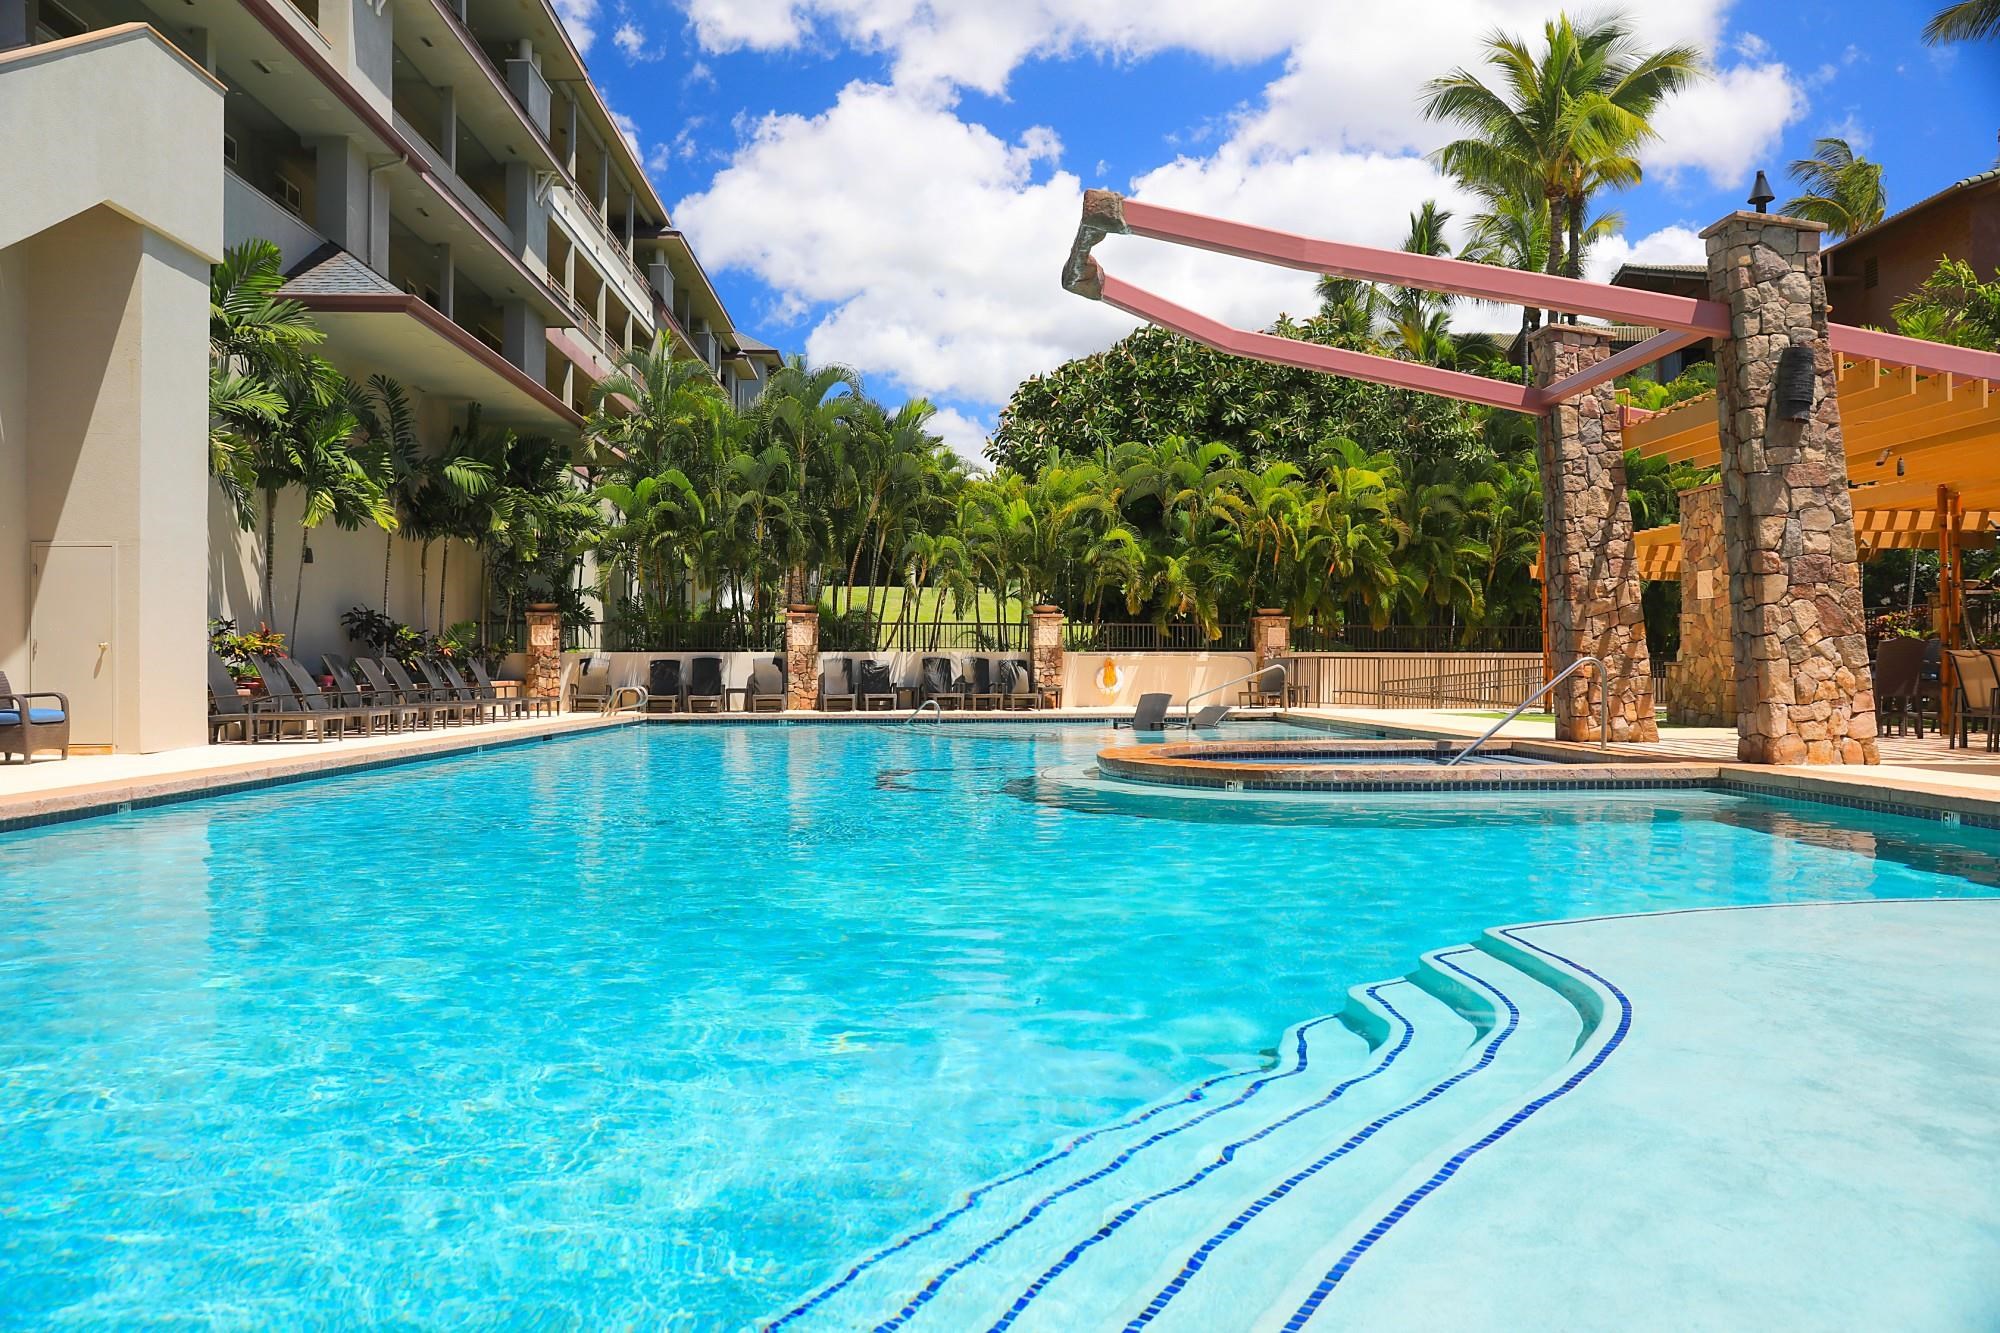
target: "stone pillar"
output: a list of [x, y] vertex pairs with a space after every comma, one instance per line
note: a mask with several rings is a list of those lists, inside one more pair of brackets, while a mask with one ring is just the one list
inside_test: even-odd
[[[1829, 345], [1819, 223], [1737, 212], [1704, 230], [1711, 295], [1729, 307], [1732, 335], [1717, 340], [1718, 414], [1722, 466], [1723, 522], [1730, 574], [1739, 759], [1757, 764], [1878, 763], [1874, 696], [1863, 621], [1860, 574], [1836, 386], [1836, 364]], [[1776, 401], [1778, 363], [1784, 350], [1795, 345], [1812, 350], [1812, 400], [1804, 420], [1785, 420]]]
[[1059, 607], [1040, 605], [1033, 610], [1030, 627], [1030, 664], [1032, 676], [1037, 689], [1057, 689], [1062, 686], [1065, 668], [1064, 617]]
[[817, 708], [820, 674], [819, 649], [819, 612], [814, 604], [795, 604], [788, 608], [786, 620], [786, 706], [788, 710], [809, 711]]
[[1270, 609], [1258, 609], [1250, 617], [1250, 642], [1257, 670], [1290, 655], [1290, 617], [1281, 611]]
[[562, 686], [561, 617], [559, 609], [551, 604], [535, 604], [526, 611], [527, 632], [525, 693], [532, 697], [557, 698]]
[[1711, 727], [1733, 726], [1736, 718], [1735, 679], [1726, 541], [1723, 534], [1721, 485], [1716, 483], [1680, 493], [1679, 504], [1682, 557], [1681, 572], [1680, 649], [1670, 673], [1667, 705], [1670, 720], [1681, 725]]
[[[1627, 492], [1621, 421], [1610, 383], [1604, 383], [1559, 403], [1539, 422], [1538, 441], [1547, 550], [1544, 573], [1553, 669], [1559, 673], [1583, 656], [1595, 656], [1607, 664], [1608, 681], [1589, 667], [1569, 678], [1550, 695], [1558, 740], [1597, 741], [1602, 735], [1601, 692], [1609, 690], [1611, 740], [1652, 741], [1657, 739], [1650, 660], [1645, 634], [1640, 577]], [[1529, 338], [1535, 384], [1544, 386], [1590, 367], [1608, 356], [1610, 333], [1606, 329], [1560, 324], [1539, 329]]]

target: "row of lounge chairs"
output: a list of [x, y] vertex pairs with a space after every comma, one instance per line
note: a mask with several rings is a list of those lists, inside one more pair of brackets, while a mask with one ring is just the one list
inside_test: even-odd
[[[1045, 695], [1036, 687], [1025, 659], [969, 658], [970, 675], [961, 675], [949, 656], [924, 657], [917, 680], [899, 685], [889, 664], [869, 658], [831, 657], [823, 663], [816, 704], [820, 711], [875, 711], [935, 702], [940, 709], [1036, 709]], [[685, 663], [677, 658], [656, 658], [649, 663], [646, 687], [650, 712], [723, 712], [737, 695], [745, 712], [782, 711], [788, 703], [782, 658], [754, 661], [745, 686], [724, 688], [721, 656], [698, 656]], [[575, 684], [572, 701], [579, 708], [608, 706], [616, 695], [607, 658], [587, 659]]]
[[447, 659], [415, 662], [421, 684], [405, 663], [392, 658], [350, 660], [328, 654], [323, 660], [332, 688], [326, 688], [294, 658], [267, 656], [253, 660], [265, 693], [244, 699], [223, 660], [211, 653], [209, 662], [210, 740], [235, 739], [251, 742], [297, 736], [317, 740], [546, 715], [557, 710], [557, 699], [502, 694], [482, 663], [469, 663], [470, 679]]

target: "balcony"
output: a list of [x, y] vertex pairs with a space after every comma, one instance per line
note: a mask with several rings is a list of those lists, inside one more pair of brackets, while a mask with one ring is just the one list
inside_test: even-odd
[[275, 243], [280, 250], [283, 268], [288, 271], [325, 243], [324, 238], [295, 214], [250, 184], [232, 171], [224, 169], [224, 244], [232, 247], [250, 239], [264, 239]]

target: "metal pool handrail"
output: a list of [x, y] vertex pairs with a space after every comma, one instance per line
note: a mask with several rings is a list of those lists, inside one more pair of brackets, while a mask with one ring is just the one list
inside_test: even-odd
[[1246, 675], [1222, 683], [1216, 686], [1193, 695], [1183, 702], [1184, 726], [1191, 725], [1192, 704], [1196, 701], [1243, 683], [1264, 677], [1274, 670], [1280, 673], [1285, 685], [1281, 686], [1281, 698], [1284, 697], [1284, 687], [1289, 685], [1289, 668], [1283, 662], [1275, 662]]
[[1600, 750], [1608, 750], [1610, 733], [1609, 718], [1610, 709], [1608, 668], [1602, 660], [1594, 656], [1585, 656], [1579, 658], [1535, 691], [1477, 739], [1455, 755], [1444, 766], [1455, 766], [1471, 755], [1507, 725], [1564, 680], [1586, 665], [1595, 665], [1605, 679], [1600, 692], [1601, 726], [1600, 733]]
[[607, 698], [602, 710], [602, 715], [608, 716], [630, 709], [643, 712], [649, 705], [649, 692], [645, 687], [633, 685], [615, 687]]
[[913, 724], [927, 710], [933, 710], [937, 716], [934, 725], [941, 725], [943, 709], [940, 701], [934, 697], [923, 701], [905, 720], [905, 726]]

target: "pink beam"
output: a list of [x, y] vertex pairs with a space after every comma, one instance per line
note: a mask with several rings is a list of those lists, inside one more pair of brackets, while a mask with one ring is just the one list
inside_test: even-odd
[[1965, 379], [1981, 379], [2000, 385], [2000, 353], [1986, 352], [1841, 324], [1831, 324], [1829, 328], [1829, 338], [1833, 351], [1863, 359], [1875, 359], [1887, 364], [1910, 367], [1936, 374], [1950, 374]]
[[1596, 385], [1650, 364], [1676, 350], [1701, 340], [1708, 335], [1682, 330], [1669, 330], [1632, 346], [1572, 375], [1553, 382], [1540, 390], [1536, 398], [1542, 410]]
[[1718, 302], [1622, 288], [1577, 279], [1515, 270], [1502, 267], [1316, 239], [1132, 201], [1113, 195], [1122, 232], [1313, 273], [1376, 281], [1516, 305], [1592, 315], [1623, 323], [1693, 331], [1705, 336], [1724, 336], [1729, 330], [1727, 307]]
[[1099, 297], [1104, 303], [1226, 353], [1532, 414], [1540, 411], [1534, 391], [1527, 387], [1431, 366], [1241, 330], [1175, 304], [1100, 270], [1097, 277]]

